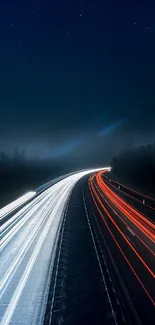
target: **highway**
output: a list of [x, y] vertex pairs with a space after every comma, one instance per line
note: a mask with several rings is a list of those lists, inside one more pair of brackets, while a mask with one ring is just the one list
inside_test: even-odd
[[[116, 183], [104, 176], [104, 174], [100, 172], [92, 176], [89, 180], [89, 185], [92, 201], [93, 199], [93, 208], [97, 213], [97, 221], [100, 232], [107, 244], [112, 258], [120, 278], [125, 285], [133, 305], [134, 305], [139, 316], [141, 322], [145, 324], [153, 324], [155, 320], [155, 244], [155, 223], [150, 217], [154, 208], [154, 198], [148, 197], [131, 189], [125, 187], [119, 183], [116, 191]], [[144, 205], [146, 210], [149, 214], [145, 215], [140, 211], [142, 210]], [[134, 206], [130, 203], [134, 201]], [[145, 206], [144, 201], [148, 205]], [[134, 207], [138, 205], [138, 209]]]
[[7, 208], [3, 209], [1, 224], [0, 285], [0, 321], [2, 325], [10, 324], [17, 325], [62, 324], [66, 325], [77, 324], [115, 324], [119, 325], [126, 324], [151, 325], [155, 324], [155, 287], [154, 283], [155, 271], [155, 225], [153, 217], [155, 205], [154, 199], [126, 187], [108, 177], [109, 166], [105, 169], [89, 170], [67, 175], [42, 186], [34, 193], [30, 193], [31, 198], [20, 204], [19, 200], [8, 206], [8, 218], [6, 214]]
[[94, 171], [90, 170], [71, 175], [53, 185], [36, 197], [23, 207], [15, 214], [11, 214], [10, 218], [5, 218], [6, 222], [2, 222], [8, 209], [8, 215], [14, 208], [20, 205], [21, 199], [1, 210], [2, 221], [1, 228], [0, 279], [0, 320], [1, 324], [42, 324], [43, 320], [51, 274], [54, 262], [55, 253], [59, 236], [58, 235], [72, 189], [78, 180], [85, 175]]

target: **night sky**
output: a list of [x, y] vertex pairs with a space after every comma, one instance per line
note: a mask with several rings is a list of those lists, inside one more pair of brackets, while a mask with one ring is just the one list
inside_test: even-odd
[[87, 0], [0, 0], [0, 131], [0, 149], [12, 154], [15, 148], [24, 149], [27, 157], [38, 157], [42, 159], [78, 159], [81, 164], [87, 160], [93, 163], [95, 159], [101, 159], [108, 162], [115, 155], [121, 151], [132, 146], [144, 145], [155, 141], [155, 0], [132, 0], [128, 1], [104, 0], [91, 1]]

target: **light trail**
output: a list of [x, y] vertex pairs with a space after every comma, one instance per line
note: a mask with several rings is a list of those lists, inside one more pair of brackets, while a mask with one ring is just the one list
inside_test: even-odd
[[126, 237], [123, 232], [112, 217], [105, 207], [101, 200], [100, 199], [94, 187], [93, 186], [93, 190], [98, 201], [100, 205], [106, 213], [106, 214], [109, 218], [118, 231], [122, 236], [127, 243], [137, 256], [139, 259], [141, 261], [148, 271], [152, 276], [154, 278], [155, 278], [155, 274], [154, 273], [148, 266], [145, 262], [143, 258], [139, 255], [137, 251]]
[[98, 173], [97, 176], [97, 182], [100, 187], [109, 199], [114, 203], [116, 207], [126, 215], [147, 237], [155, 243], [155, 225], [136, 210], [133, 208], [126, 202], [115, 193], [106, 185], [102, 179], [101, 174], [102, 173]]
[[[143, 199], [145, 199], [145, 206], [146, 206], [150, 209], [154, 211], [155, 209], [155, 207], [151, 206], [148, 202], [153, 204], [154, 206], [155, 202], [155, 198], [149, 196], [141, 193], [123, 184], [112, 179], [112, 182], [111, 184], [111, 178], [110, 180], [107, 176], [104, 177], [104, 181], [114, 188], [115, 188], [121, 192], [123, 192], [126, 196], [130, 197], [134, 200], [140, 203], [141, 204], [143, 204]], [[134, 193], [134, 195], [132, 195], [128, 193], [123, 191], [121, 188], [127, 189], [129, 192]], [[142, 198], [141, 200], [134, 196], [135, 194], [139, 196]], [[115, 186], [112, 184], [113, 183], [116, 184]]]
[[[89, 186], [92, 197], [97, 210], [102, 219], [106, 228], [110, 234], [130, 268], [151, 302], [155, 307], [155, 300], [153, 291], [147, 288], [149, 281], [154, 281], [155, 276], [153, 259], [155, 255], [154, 248], [153, 251], [150, 244], [152, 240], [154, 243], [154, 224], [152, 223], [138, 212], [135, 210], [124, 201], [115, 193], [105, 183], [102, 178], [103, 173], [99, 172], [100, 173], [95, 174], [89, 178]], [[138, 235], [135, 227], [137, 227], [137, 230], [144, 235], [149, 238], [150, 242], [147, 243]], [[137, 258], [141, 264], [140, 270], [136, 261]], [[125, 250], [126, 244], [132, 252], [130, 255], [127, 248]], [[135, 240], [140, 241], [137, 249]], [[122, 239], [120, 242], [120, 235], [124, 241], [124, 245], [122, 247]], [[151, 234], [150, 238], [148, 235], [148, 226]], [[143, 264], [145, 273], [141, 268]], [[125, 233], [130, 230], [129, 235]], [[114, 218], [111, 212], [116, 216]], [[129, 239], [132, 235], [132, 240]], [[148, 279], [152, 277], [153, 280]], [[133, 259], [133, 254], [135, 254]], [[134, 224], [134, 227], [131, 226]], [[140, 250], [140, 253], [137, 251]], [[150, 263], [150, 266], [147, 264]], [[124, 229], [123, 224], [125, 227]]]
[[[58, 240], [59, 236], [59, 232], [67, 203], [73, 188], [79, 179], [84, 176], [103, 169], [99, 168], [76, 173], [62, 179], [36, 197], [19, 211], [8, 219], [1, 227], [1, 253], [0, 260], [1, 264], [0, 273], [0, 296], [1, 300], [0, 307], [0, 324], [5, 325], [12, 324], [17, 325], [19, 320], [24, 325], [36, 324], [37, 325], [42, 324], [45, 310], [49, 287], [51, 274], [49, 274], [49, 269], [52, 269]], [[104, 170], [110, 170], [109, 167]], [[11, 211], [8, 208], [8, 213]]]
[[96, 207], [102, 219], [103, 220], [105, 225], [113, 239], [120, 251], [130, 268], [136, 277], [138, 281], [144, 290], [150, 300], [153, 304], [155, 307], [155, 302], [144, 285], [141, 280], [137, 273], [136, 272], [134, 268], [127, 257], [126, 256], [117, 240], [116, 239], [113, 233], [107, 223], [104, 217], [99, 208], [97, 202], [96, 204], [95, 198], [93, 194], [93, 192], [91, 192], [92, 194], [93, 199]]
[[33, 198], [36, 194], [36, 193], [34, 190], [33, 192], [29, 192], [26, 194], [17, 199], [4, 207], [0, 209], [0, 220], [4, 220], [2, 219], [8, 214], [12, 212], [16, 209], [20, 207], [22, 204], [26, 203], [29, 199]]
[[[114, 180], [111, 180], [118, 185], [119, 185], [129, 190], [130, 191], [135, 193], [152, 201], [155, 201], [155, 198], [152, 197], [142, 193], [131, 188], [130, 187], [123, 184]], [[105, 177], [109, 180], [110, 180], [107, 176]]]
[[[114, 213], [123, 223], [132, 234], [133, 235], [137, 237], [141, 242], [149, 251], [149, 253], [150, 251], [152, 255], [155, 256], [155, 252], [145, 243], [147, 242], [144, 242], [140, 236], [140, 234], [139, 236], [135, 230], [133, 231], [129, 226], [128, 222], [124, 220], [122, 216], [118, 213], [116, 211], [110, 203], [110, 201], [109, 203], [106, 199], [105, 201], [106, 203]], [[99, 187], [96, 186], [98, 185], [94, 183], [94, 186], [97, 191], [99, 194], [103, 199], [104, 201], [103, 192], [101, 192]]]

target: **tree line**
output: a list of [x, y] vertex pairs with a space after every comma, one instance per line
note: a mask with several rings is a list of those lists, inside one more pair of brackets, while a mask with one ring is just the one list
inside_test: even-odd
[[113, 158], [112, 163], [111, 161], [112, 171], [113, 175], [118, 179], [123, 181], [127, 184], [134, 186], [148, 192], [155, 194], [155, 142], [152, 144], [150, 144], [146, 146], [135, 147], [129, 150], [127, 150], [119, 154], [117, 157]]
[[[24, 151], [15, 150], [13, 156], [11, 157], [1, 150], [0, 155], [0, 207], [1, 207], [17, 198], [26, 192], [34, 190], [41, 185], [51, 180], [56, 177], [60, 176], [73, 170], [81, 169], [88, 167], [89, 166], [79, 166], [72, 162], [65, 160], [64, 162], [62, 159], [58, 161], [55, 160], [49, 161], [35, 159], [33, 160], [28, 160], [25, 156]], [[127, 184], [138, 188], [151, 194], [155, 194], [155, 143], [150, 145], [132, 148], [121, 153], [116, 157], [113, 158], [111, 163], [113, 176], [119, 180]]]
[[27, 192], [34, 190], [41, 185], [60, 175], [64, 172], [62, 167], [60, 163], [58, 162], [45, 161], [36, 159], [32, 160], [27, 159], [23, 151], [20, 152], [16, 149], [12, 157], [11, 157], [1, 150], [0, 155], [0, 208]]

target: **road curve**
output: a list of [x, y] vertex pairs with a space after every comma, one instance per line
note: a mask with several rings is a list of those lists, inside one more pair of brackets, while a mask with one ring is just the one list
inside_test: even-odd
[[44, 314], [46, 306], [52, 268], [53, 268], [56, 249], [57, 248], [58, 236], [65, 213], [69, 198], [74, 186], [81, 177], [95, 171], [96, 170], [89, 170], [80, 172], [67, 177], [45, 190], [14, 214], [2, 224], [1, 229], [0, 280], [0, 321], [1, 325], [14, 324], [20, 324], [24, 325], [35, 324], [39, 325], [43, 323]]
[[155, 287], [154, 283], [155, 271], [155, 224], [154, 219], [155, 199], [151, 197], [135, 191], [109, 178], [106, 172], [109, 168], [84, 171], [65, 176], [41, 186], [32, 198], [19, 206], [20, 200], [13, 202], [13, 206], [9, 204], [8, 215], [3, 211], [1, 222], [0, 289], [0, 324], [5, 325], [9, 324], [18, 325], [53, 325], [57, 324], [70, 325], [88, 324], [93, 325], [105, 324], [110, 325], [155, 325]]
[[152, 212], [154, 209], [154, 198], [149, 197], [126, 187], [104, 176], [103, 172], [100, 172], [90, 177], [89, 182], [90, 195], [91, 199], [91, 204], [95, 212], [95, 218], [97, 223], [98, 231], [104, 239], [108, 246], [112, 258], [119, 273], [119, 279], [123, 280], [131, 300], [137, 312], [141, 324], [155, 324], [155, 225]]

